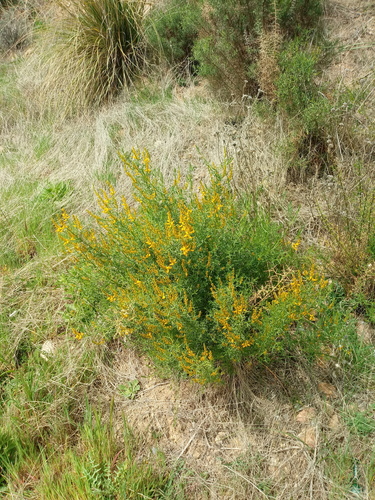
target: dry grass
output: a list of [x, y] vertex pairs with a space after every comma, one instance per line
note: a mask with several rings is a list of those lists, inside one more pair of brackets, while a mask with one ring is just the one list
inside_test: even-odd
[[[0, 333], [2, 348], [0, 359], [0, 370], [5, 377], [10, 376], [9, 383], [3, 386], [1, 396], [9, 401], [2, 411], [2, 426], [12, 428], [27, 442], [42, 442], [52, 434], [57, 444], [66, 441], [67, 435], [75, 420], [79, 420], [84, 406], [84, 394], [95, 378], [96, 367], [100, 365], [100, 353], [92, 345], [88, 350], [85, 343], [75, 344], [70, 334], [66, 335], [66, 324], [63, 317], [66, 303], [62, 288], [56, 286], [56, 275], [63, 272], [65, 264], [63, 259], [56, 261], [56, 256], [53, 260], [41, 259], [32, 260], [15, 272], [1, 270], [0, 295], [0, 304], [1, 316]], [[54, 344], [55, 350], [46, 361], [41, 354], [43, 344], [47, 340]]]
[[373, 2], [365, 0], [360, 3], [355, 3], [351, 1], [341, 0], [329, 2], [326, 21], [328, 30], [330, 35], [339, 42], [339, 53], [335, 60], [327, 72], [327, 76], [336, 79], [342, 79], [343, 83], [352, 86], [357, 82], [370, 77], [373, 72], [373, 52], [374, 8]]
[[258, 77], [260, 88], [268, 99], [274, 100], [276, 91], [275, 82], [278, 76], [279, 72], [278, 62], [277, 58], [282, 44], [282, 35], [276, 23], [272, 30], [271, 29], [262, 33], [259, 44], [258, 73]]
[[[117, 189], [126, 191], [127, 187], [118, 153], [129, 151], [133, 148], [148, 149], [155, 165], [159, 165], [168, 180], [177, 168], [186, 173], [191, 165], [198, 167], [196, 174], [197, 178], [205, 176], [204, 161], [219, 163], [225, 154], [233, 158], [238, 187], [255, 188], [265, 184], [276, 193], [285, 181], [285, 166], [281, 157], [276, 154], [278, 144], [283, 137], [282, 123], [266, 124], [252, 112], [251, 103], [229, 105], [226, 111], [213, 102], [193, 95], [186, 100], [178, 94], [173, 98], [163, 97], [163, 90], [169, 86], [170, 79], [160, 82], [160, 92], [155, 102], [138, 102], [126, 95], [115, 104], [104, 108], [95, 114], [88, 114], [65, 123], [51, 123], [48, 118], [40, 121], [38, 125], [33, 120], [17, 121], [3, 134], [3, 153], [10, 161], [1, 174], [8, 185], [18, 182], [18, 173], [22, 173], [23, 178], [31, 177], [43, 182], [73, 181], [75, 196], [71, 202], [75, 210], [82, 211], [93, 208], [93, 189], [104, 186], [107, 181], [117, 185]], [[36, 156], [37, 145], [43, 137], [48, 137], [48, 143], [42, 156]]]
[[[367, 161], [373, 162], [374, 154], [374, 131], [373, 124], [375, 116], [375, 93], [374, 50], [375, 8], [373, 2], [366, 0], [360, 3], [356, 3], [346, 0], [330, 2], [327, 17], [327, 29], [329, 33], [337, 43], [337, 55], [325, 72], [325, 78], [336, 85], [340, 89], [351, 89], [355, 97], [355, 118], [359, 120], [360, 125], [356, 127], [353, 144], [357, 149], [361, 149]], [[338, 156], [341, 161], [346, 160], [343, 156], [349, 156], [337, 141], [336, 147]], [[345, 128], [347, 124], [344, 122], [341, 128]]]
[[55, 5], [44, 27], [37, 29], [34, 57], [32, 61], [33, 68], [39, 67], [39, 77], [41, 84], [39, 91], [43, 96], [43, 108], [53, 110], [53, 114], [60, 114], [63, 118], [104, 103], [114, 97], [124, 88], [132, 83], [140, 71], [143, 59], [141, 24], [145, 6], [143, 1], [91, 0], [67, 2], [62, 0]]
[[0, 52], [5, 53], [12, 51], [21, 49], [27, 45], [28, 41], [28, 34], [30, 31], [30, 22], [28, 18], [26, 9], [15, 6], [11, 6], [5, 9], [0, 5]]

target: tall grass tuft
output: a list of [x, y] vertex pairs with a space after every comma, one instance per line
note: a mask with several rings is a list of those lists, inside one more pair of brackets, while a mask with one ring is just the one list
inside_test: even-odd
[[144, 2], [131, 0], [75, 0], [69, 1], [61, 0], [60, 4], [61, 14], [42, 30], [41, 47], [44, 51], [44, 89], [46, 94], [51, 95], [51, 99], [57, 99], [63, 110], [70, 112], [91, 106], [99, 105], [116, 95], [122, 88], [133, 81], [140, 68], [142, 59], [141, 40], [141, 25], [144, 9]]

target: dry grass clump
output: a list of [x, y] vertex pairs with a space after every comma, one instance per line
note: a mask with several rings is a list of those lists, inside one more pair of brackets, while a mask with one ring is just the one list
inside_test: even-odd
[[12, 50], [23, 48], [27, 43], [30, 30], [30, 24], [25, 10], [16, 6], [12, 6], [5, 9], [4, 7], [0, 6], [0, 51], [6, 52]]
[[[86, 115], [64, 124], [50, 126], [47, 121], [36, 128], [33, 123], [17, 122], [17, 131], [13, 128], [13, 139], [7, 135], [3, 141], [10, 161], [7, 168], [16, 180], [20, 171], [27, 172], [44, 181], [48, 178], [51, 183], [72, 180], [77, 195], [72, 199], [75, 212], [93, 208], [94, 195], [92, 188], [105, 187], [106, 182], [110, 182], [125, 195], [129, 187], [118, 153], [130, 151], [134, 147], [147, 149], [157, 165], [161, 168], [167, 181], [171, 180], [177, 166], [187, 173], [192, 165], [196, 167], [194, 175], [197, 182], [206, 178], [205, 161], [220, 163], [226, 150], [228, 157], [233, 158], [234, 181], [238, 189], [244, 188], [251, 189], [264, 185], [275, 195], [285, 183], [286, 168], [282, 157], [275, 155], [278, 142], [283, 138], [284, 132], [279, 121], [273, 124], [266, 124], [252, 112], [251, 104], [240, 109], [230, 106], [224, 110], [211, 101], [193, 97], [186, 101], [179, 96], [163, 97], [163, 90], [153, 102], [138, 102], [131, 97], [120, 100], [115, 105], [107, 106], [95, 115]], [[48, 133], [49, 145], [37, 161], [34, 156], [35, 143]], [[21, 148], [22, 155], [11, 154], [17, 136], [17, 148]]]
[[325, 243], [330, 258], [326, 265], [327, 271], [343, 285], [349, 295], [362, 295], [372, 301], [375, 297], [375, 276], [374, 272], [375, 250], [374, 210], [375, 206], [375, 182], [372, 172], [367, 170], [365, 162], [357, 160], [351, 165], [337, 169], [336, 176], [330, 188], [329, 192], [325, 194], [325, 209], [321, 211], [321, 217]]
[[78, 109], [83, 109], [103, 103], [116, 94], [125, 86], [132, 82], [142, 65], [141, 32], [141, 24], [144, 11], [144, 2], [129, 0], [87, 0], [81, 1], [75, 0], [71, 2], [60, 1], [58, 15], [53, 17], [40, 32], [38, 56], [43, 60], [43, 93], [51, 104], [56, 100], [62, 112], [71, 113]]
[[273, 100], [275, 97], [276, 90], [275, 83], [279, 75], [278, 56], [282, 41], [282, 35], [276, 23], [272, 30], [271, 29], [262, 33], [260, 37], [259, 46], [258, 71], [258, 80], [260, 88], [268, 99]]
[[281, 121], [265, 123], [253, 113], [251, 100], [240, 105], [223, 107], [214, 102], [201, 86], [175, 91], [171, 86], [172, 78], [167, 74], [150, 85], [146, 80], [141, 91], [153, 97], [141, 99], [136, 91], [119, 98], [116, 103], [105, 106], [94, 114], [88, 113], [65, 122], [46, 112], [40, 100], [38, 113], [35, 99], [39, 93], [38, 87], [42, 82], [34, 68], [30, 64], [38, 54], [30, 54], [30, 60], [7, 70], [6, 78], [9, 82], [0, 95], [2, 105], [0, 112], [2, 118], [0, 162], [5, 166], [0, 172], [3, 185], [16, 185], [20, 178], [40, 181], [39, 191], [48, 183], [71, 182], [73, 192], [66, 207], [79, 215], [94, 207], [94, 189], [104, 187], [110, 182], [122, 193], [127, 194], [129, 187], [118, 153], [129, 151], [133, 148], [146, 148], [162, 171], [167, 181], [171, 180], [177, 166], [187, 173], [193, 164], [196, 168], [194, 176], [197, 182], [206, 178], [205, 162], [221, 163], [225, 151], [233, 159], [234, 181], [237, 188], [253, 189], [265, 184], [275, 197], [285, 182], [285, 164], [283, 158], [275, 153], [284, 135]]

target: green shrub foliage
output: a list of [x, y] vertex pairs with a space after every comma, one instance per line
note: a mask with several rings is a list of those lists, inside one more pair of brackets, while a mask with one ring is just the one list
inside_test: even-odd
[[225, 93], [240, 94], [245, 92], [254, 93], [257, 89], [257, 80], [254, 66], [257, 61], [259, 50], [259, 38], [271, 29], [280, 29], [285, 37], [290, 38], [303, 31], [317, 26], [322, 12], [321, 0], [264, 0], [260, 2], [256, 0], [187, 0], [181, 1], [171, 0], [150, 13], [151, 24], [150, 37], [154, 47], [159, 46], [171, 64], [178, 64], [182, 61], [194, 61], [193, 68], [209, 80], [213, 86]]
[[148, 42], [156, 52], [160, 52], [165, 57], [169, 64], [173, 66], [181, 73], [187, 68], [193, 70], [195, 63], [193, 56], [193, 47], [198, 35], [202, 20], [201, 6], [197, 2], [189, 0], [172, 0], [166, 5], [160, 5], [152, 11], [146, 22], [146, 30]]
[[137, 207], [132, 208], [124, 197], [118, 197], [112, 187], [98, 194], [101, 213], [91, 215], [96, 225], [84, 229], [80, 221], [64, 212], [56, 227], [75, 263], [67, 282], [75, 301], [73, 319], [77, 327], [73, 330], [78, 339], [98, 328], [96, 314], [108, 314], [107, 309], [112, 310], [118, 334], [126, 337], [161, 365], [185, 372], [199, 382], [218, 380], [242, 360], [251, 358], [266, 361], [295, 354], [300, 349], [312, 358], [323, 354], [332, 337], [342, 333], [344, 322], [342, 314], [337, 312], [330, 296], [330, 284], [311, 267], [299, 271], [289, 266], [297, 263], [298, 242], [288, 243], [279, 225], [254, 203], [235, 197], [230, 186], [231, 173], [227, 161], [219, 168], [209, 167], [210, 182], [196, 186], [189, 180], [182, 182], [178, 175], [170, 187], [166, 186], [159, 171], [151, 170], [149, 154], [133, 151], [132, 155], [124, 158], [125, 169], [133, 184], [133, 194]]

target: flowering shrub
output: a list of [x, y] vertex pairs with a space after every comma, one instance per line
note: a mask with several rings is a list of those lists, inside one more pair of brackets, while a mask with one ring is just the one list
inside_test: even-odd
[[254, 343], [258, 353], [263, 355], [265, 359], [270, 359], [274, 354], [291, 355], [301, 352], [309, 357], [314, 358], [326, 352], [328, 346], [336, 341], [340, 333], [336, 331], [336, 326], [343, 327], [345, 319], [342, 313], [337, 309], [337, 305], [332, 294], [332, 286], [330, 282], [322, 277], [315, 270], [313, 265], [309, 268], [302, 271], [295, 271], [282, 277], [275, 288], [272, 296], [255, 307], [252, 312], [252, 321], [255, 330]]
[[133, 197], [137, 206], [131, 206], [126, 198], [117, 196], [113, 188], [97, 193], [101, 214], [91, 214], [94, 225], [84, 230], [78, 219], [63, 212], [56, 228], [75, 263], [67, 280], [75, 303], [73, 310], [76, 338], [81, 338], [87, 332], [98, 327], [98, 317], [105, 318], [117, 327], [117, 334], [126, 336], [157, 362], [185, 373], [200, 382], [219, 380], [234, 364], [250, 356], [268, 361], [275, 354], [279, 356], [294, 352], [297, 347], [313, 346], [312, 354], [319, 355], [327, 341], [323, 313], [333, 307], [328, 298], [330, 285], [311, 268], [302, 272], [289, 270], [291, 263], [297, 259], [298, 242], [292, 245], [286, 242], [279, 225], [272, 221], [256, 204], [235, 198], [230, 187], [231, 174], [227, 161], [220, 168], [209, 167], [210, 183], [196, 186], [189, 180], [182, 182], [178, 175], [170, 187], [166, 187], [159, 172], [151, 168], [148, 153], [133, 151], [131, 156], [123, 158], [125, 169], [133, 184]]

